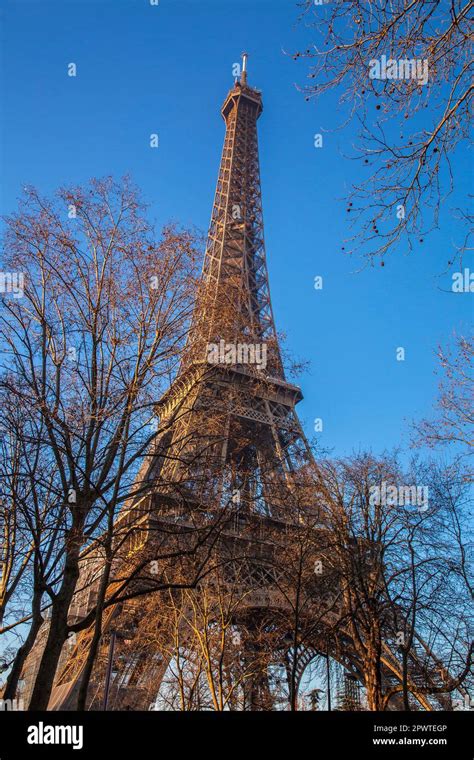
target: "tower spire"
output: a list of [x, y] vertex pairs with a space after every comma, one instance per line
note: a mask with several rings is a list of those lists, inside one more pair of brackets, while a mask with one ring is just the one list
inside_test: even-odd
[[264, 345], [268, 357], [266, 373], [284, 380], [284, 375], [270, 299], [265, 251], [258, 148], [257, 121], [263, 110], [261, 92], [246, 83], [248, 55], [245, 51], [242, 55], [242, 69], [240, 79], [228, 93], [221, 110], [226, 126], [226, 130], [203, 268], [202, 284], [188, 341], [188, 354], [184, 362], [205, 361], [209, 344], [215, 344], [222, 340], [238, 344]]
[[242, 85], [246, 85], [247, 83], [247, 63], [248, 55], [245, 51], [242, 54], [242, 67], [241, 80], [240, 80]]

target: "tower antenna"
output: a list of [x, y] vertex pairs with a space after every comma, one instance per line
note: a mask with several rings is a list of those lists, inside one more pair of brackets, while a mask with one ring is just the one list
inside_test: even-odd
[[241, 82], [243, 85], [247, 84], [247, 63], [248, 55], [245, 51], [242, 54], [242, 67]]

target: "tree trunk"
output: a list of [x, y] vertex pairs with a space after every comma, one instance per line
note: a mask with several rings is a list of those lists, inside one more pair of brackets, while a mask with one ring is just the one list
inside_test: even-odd
[[365, 678], [365, 683], [367, 694], [367, 699], [369, 710], [376, 711], [382, 710], [382, 686], [381, 663], [381, 642], [379, 633], [376, 628], [371, 634], [367, 644], [367, 649], [364, 666]]
[[50, 626], [44, 651], [41, 659], [28, 709], [32, 710], [47, 710], [59, 660], [64, 643], [68, 636], [68, 614], [79, 576], [79, 559], [83, 533], [81, 524], [73, 527], [68, 538], [68, 548], [61, 587], [53, 602]]
[[32, 621], [28, 635], [24, 643], [18, 650], [11, 670], [6, 683], [3, 695], [3, 699], [14, 699], [16, 695], [18, 684], [24, 664], [36, 640], [39, 631], [44, 621], [40, 611], [41, 598], [39, 596], [38, 599], [33, 601], [33, 614]]
[[409, 701], [408, 682], [408, 652], [406, 648], [404, 648], [402, 654], [402, 676], [403, 694], [404, 710], [409, 711], [411, 710]]
[[382, 709], [382, 687], [381, 674], [379, 662], [372, 660], [365, 663], [365, 683], [367, 695], [368, 708], [372, 711], [378, 711]]
[[111, 562], [109, 558], [101, 580], [97, 604], [97, 609], [94, 627], [94, 631], [86, 661], [83, 675], [81, 679], [80, 684], [77, 702], [77, 710], [82, 711], [86, 709], [87, 696], [89, 684], [92, 674], [97, 652], [102, 635], [102, 625], [104, 604], [109, 581]]

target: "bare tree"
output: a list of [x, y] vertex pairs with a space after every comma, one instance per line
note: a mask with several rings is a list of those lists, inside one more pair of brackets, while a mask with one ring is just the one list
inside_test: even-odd
[[21, 442], [17, 440], [11, 431], [6, 431], [1, 441], [0, 475], [1, 483], [1, 499], [0, 524], [1, 528], [0, 559], [0, 624], [3, 624], [4, 618], [8, 603], [12, 598], [29, 566], [34, 549], [34, 545], [29, 532], [25, 527], [22, 518], [22, 513], [17, 495], [19, 490], [24, 487]]
[[[109, 515], [130, 497], [138, 462], [156, 435], [153, 406], [177, 368], [191, 309], [197, 254], [194, 235], [168, 227], [157, 242], [144, 214], [144, 207], [128, 179], [119, 184], [109, 179], [92, 181], [86, 188], [61, 189], [54, 200], [43, 199], [33, 188], [27, 190], [19, 212], [6, 219], [4, 267], [23, 284], [18, 296], [4, 293], [0, 332], [4, 342], [2, 384], [18, 405], [36, 417], [44, 431], [42, 446], [57, 474], [57, 486], [67, 507], [62, 572], [55, 585], [46, 587], [51, 603], [49, 629], [31, 700], [30, 709], [43, 709], [47, 706], [59, 657], [68, 633], [68, 613], [79, 576], [79, 561], [83, 547], [101, 530]], [[135, 494], [141, 485], [134, 483]]]
[[[425, 709], [433, 709], [463, 684], [470, 670], [473, 652], [469, 637], [467, 585], [464, 580], [465, 571], [464, 552], [469, 536], [459, 529], [463, 499], [456, 498], [458, 521], [447, 520], [447, 501], [443, 490], [452, 478], [452, 471], [441, 479], [434, 465], [416, 466], [405, 474], [393, 455], [380, 460], [370, 455], [359, 455], [341, 462], [322, 462], [319, 469], [319, 485], [322, 500], [333, 537], [328, 554], [343, 599], [335, 629], [350, 637], [354, 660], [364, 681], [369, 710], [385, 710], [393, 697], [403, 692], [405, 710], [413, 699]], [[459, 545], [453, 544], [452, 529], [453, 525], [461, 539]]]
[[287, 494], [287, 502], [282, 510], [285, 522], [285, 531], [276, 529], [268, 535], [274, 547], [273, 561], [276, 597], [274, 601], [274, 618], [276, 642], [286, 669], [287, 702], [291, 711], [297, 711], [304, 703], [298, 693], [307, 657], [312, 652], [324, 653], [332, 647], [332, 627], [334, 619], [339, 620], [338, 608], [341, 601], [341, 591], [338, 587], [339, 573], [334, 571], [328, 558], [331, 552], [332, 534], [325, 520], [323, 505], [318, 493], [312, 468], [300, 473], [294, 488]]
[[[471, 0], [454, 0], [444, 3], [433, 0], [394, 0], [389, 3], [302, 0], [303, 20], [316, 31], [316, 41], [308, 49], [294, 54], [294, 58], [307, 58], [311, 64], [309, 78], [313, 81], [304, 89], [307, 100], [322, 96], [330, 90], [336, 90], [345, 109], [345, 120], [356, 119], [358, 140], [352, 158], [360, 162], [368, 178], [355, 184], [347, 201], [347, 209], [356, 232], [349, 242], [351, 251], [360, 247], [371, 262], [376, 257], [381, 258], [396, 246], [412, 248], [423, 243], [425, 234], [437, 225], [442, 204], [453, 189], [455, 180], [454, 151], [469, 139], [470, 101], [472, 94], [472, 50], [469, 34], [469, 17], [472, 6]], [[446, 263], [451, 264], [457, 253], [460, 259], [468, 244], [468, 231]], [[455, 209], [458, 219], [469, 223], [468, 198], [464, 207]]]
[[[1, 439], [2, 453], [0, 460], [0, 479], [2, 491], [2, 504], [0, 519], [4, 528], [4, 540], [2, 544], [2, 591], [1, 595], [3, 626], [0, 632], [18, 636], [21, 642], [14, 653], [3, 697], [7, 699], [14, 699], [22, 668], [43, 623], [42, 600], [48, 584], [54, 585], [61, 573], [64, 538], [63, 534], [65, 510], [64, 501], [57, 487], [57, 472], [50, 462], [44, 462], [42, 443], [42, 429], [36, 425], [38, 421], [24, 414], [25, 410], [16, 408], [15, 400], [3, 395], [0, 414], [3, 434]], [[25, 639], [16, 631], [24, 629], [25, 623], [30, 625]]]
[[179, 695], [179, 709], [211, 709], [219, 712], [228, 709], [243, 709], [246, 684], [258, 676], [261, 664], [258, 652], [245, 652], [246, 640], [245, 631], [236, 623], [244, 613], [247, 596], [251, 593], [249, 589], [225, 582], [220, 568], [216, 568], [194, 589], [183, 590], [177, 594], [171, 591], [160, 610], [160, 626], [155, 615], [148, 618], [150, 640], [160, 638], [159, 645], [163, 657], [168, 664], [166, 681], [159, 697], [173, 706], [175, 698]]
[[419, 446], [425, 445], [431, 448], [446, 446], [455, 447], [455, 451], [460, 450], [463, 457], [471, 454], [473, 443], [473, 426], [474, 422], [473, 401], [473, 384], [472, 369], [473, 343], [471, 335], [466, 337], [461, 335], [456, 337], [453, 348], [445, 349], [439, 346], [438, 353], [439, 366], [442, 377], [439, 386], [439, 394], [436, 405], [437, 414], [432, 420], [427, 419], [413, 423], [416, 435], [415, 444]]
[[[473, 654], [470, 608], [472, 604], [472, 581], [466, 561], [471, 532], [467, 521], [470, 507], [469, 489], [458, 461], [444, 466], [435, 462], [421, 463], [413, 459], [408, 475], [412, 482], [424, 483], [427, 498], [421, 510], [408, 507], [399, 511], [399, 528], [403, 541], [401, 557], [397, 565], [393, 562], [393, 572], [386, 587], [386, 593], [391, 602], [390, 618], [396, 642], [402, 658], [402, 685], [404, 709], [411, 709], [410, 681], [416, 679], [420, 692], [427, 694], [433, 704], [433, 695], [444, 709], [452, 709], [454, 694], [465, 695], [470, 685], [469, 678]], [[399, 685], [386, 690], [384, 698], [386, 704], [401, 690]]]

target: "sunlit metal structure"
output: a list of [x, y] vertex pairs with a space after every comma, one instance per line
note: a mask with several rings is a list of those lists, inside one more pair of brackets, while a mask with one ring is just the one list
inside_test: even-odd
[[[314, 579], [314, 600], [306, 606], [308, 642], [295, 654], [290, 634], [282, 635], [270, 650], [263, 651], [261, 629], [271, 630], [274, 618], [285, 614], [285, 601], [276, 556], [289, 530], [308, 530], [315, 536], [315, 557], [325, 540], [325, 509], [311, 490], [311, 471], [316, 465], [294, 408], [303, 397], [299, 388], [286, 379], [272, 311], [266, 262], [258, 148], [257, 122], [263, 110], [261, 92], [247, 84], [247, 54], [243, 55], [242, 73], [228, 93], [221, 110], [226, 129], [200, 285], [196, 297], [196, 305], [179, 374], [156, 408], [159, 424], [156, 442], [141, 469], [138, 481], [148, 489], [130, 503], [120, 519], [125, 527], [133, 523], [126, 554], [115, 561], [111, 587], [129, 571], [134, 588], [153, 589], [154, 579], [149, 568], [159, 548], [187, 549], [197, 531], [204, 531], [225, 566], [226, 583], [243, 589], [245, 599], [235, 614], [234, 629], [242, 632], [241, 662], [260, 651], [259, 669], [246, 682], [239, 708], [253, 710], [282, 709], [290, 691], [274, 673], [288, 675], [291, 655], [296, 663], [292, 678], [297, 689], [307, 666], [317, 657], [333, 658], [348, 674], [352, 700], [360, 710], [359, 683], [364, 677], [346, 629], [335, 630], [340, 610], [330, 604], [324, 619], [320, 619], [321, 600], [335, 594], [330, 579]], [[107, 607], [103, 618], [103, 637], [88, 698], [89, 709], [147, 709], [154, 701], [172, 657], [142, 638], [144, 619], [140, 599]], [[91, 640], [91, 629], [81, 632], [73, 644], [65, 648], [50, 704], [51, 709], [73, 709]], [[83, 616], [94, 605], [101, 564], [100, 551], [85, 563], [70, 620]], [[402, 676], [397, 653], [387, 644], [383, 657], [385, 681], [398, 683]], [[422, 709], [433, 709], [431, 700], [412, 682], [411, 691]], [[428, 675], [415, 651], [409, 660], [425, 686]], [[192, 569], [195, 555], [179, 569], [179, 578]], [[30, 657], [26, 681], [34, 678], [34, 657]], [[173, 569], [169, 565], [159, 570], [170, 579]], [[155, 593], [158, 618], [160, 594]]]

